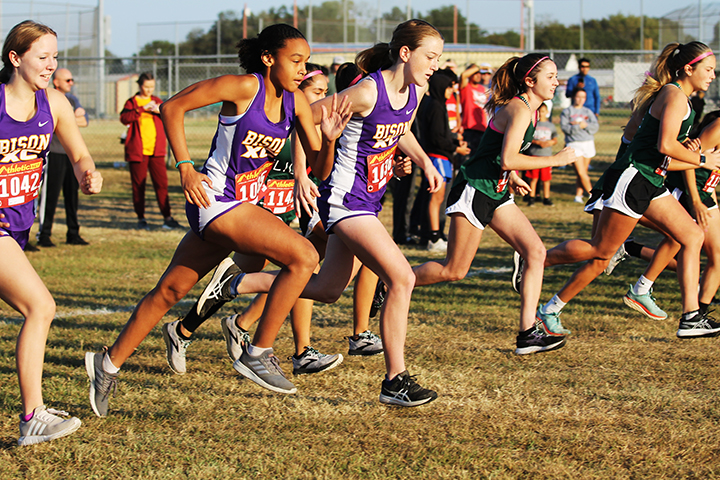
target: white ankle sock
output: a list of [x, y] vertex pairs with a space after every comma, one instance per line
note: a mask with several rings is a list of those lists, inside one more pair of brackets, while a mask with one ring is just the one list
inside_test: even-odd
[[562, 308], [567, 304], [561, 300], [557, 295], [554, 295], [550, 301], [543, 307], [543, 313], [548, 314], [561, 313]]
[[641, 276], [633, 287], [633, 293], [636, 295], [644, 295], [648, 294], [654, 283], [642, 275]]
[[112, 362], [108, 354], [106, 353], [103, 357], [103, 363], [102, 367], [105, 372], [112, 374], [116, 374], [119, 372], [120, 368], [116, 367]]
[[260, 356], [267, 351], [272, 351], [272, 347], [268, 348], [263, 348], [255, 346], [251, 344], [247, 346], [247, 352], [249, 356], [254, 357], [258, 357]]

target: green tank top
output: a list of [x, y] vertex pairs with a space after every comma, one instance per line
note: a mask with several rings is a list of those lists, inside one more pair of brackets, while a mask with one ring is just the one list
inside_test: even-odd
[[[501, 169], [501, 157], [504, 133], [495, 130], [491, 121], [487, 128], [475, 153], [470, 159], [461, 166], [459, 174], [455, 184], [465, 181], [471, 186], [494, 200], [500, 200], [503, 196], [506, 189], [511, 171]], [[526, 151], [532, 143], [536, 125], [531, 121], [524, 135], [520, 152]]]
[[[652, 105], [643, 118], [639, 127], [631, 143], [622, 157], [613, 164], [610, 168], [623, 170], [632, 165], [653, 185], [657, 187], [662, 186], [667, 175], [667, 169], [670, 162], [670, 158], [660, 153], [657, 148], [659, 134], [660, 120], [655, 118], [650, 113]], [[683, 120], [677, 139], [680, 143], [686, 139], [694, 121], [695, 114], [688, 100], [688, 113]], [[680, 88], [678, 84], [674, 82], [670, 84]]]
[[295, 219], [296, 213], [293, 207], [292, 196], [294, 181], [294, 176], [291, 149], [291, 142], [287, 141], [275, 159], [275, 161], [266, 181], [266, 185], [274, 187], [262, 198], [259, 204], [274, 213], [284, 222], [288, 224]]
[[[720, 170], [711, 171], [703, 168], [699, 168], [695, 170], [696, 184], [700, 199], [704, 202], [710, 197], [720, 181]], [[686, 186], [683, 175], [681, 171], [675, 171], [668, 174], [666, 182], [666, 186], [671, 190], [678, 188], [690, 197], [690, 195]]]

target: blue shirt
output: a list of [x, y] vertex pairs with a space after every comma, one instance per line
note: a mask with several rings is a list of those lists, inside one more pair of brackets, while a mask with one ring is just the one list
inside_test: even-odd
[[[597, 82], [592, 76], [586, 75], [584, 79], [585, 84], [584, 89], [587, 93], [587, 97], [584, 106], [590, 109], [595, 115], [599, 115], [600, 103], [601, 99]], [[580, 74], [578, 74], [573, 76], [568, 80], [566, 88], [566, 96], [572, 98], [575, 89], [580, 79]]]

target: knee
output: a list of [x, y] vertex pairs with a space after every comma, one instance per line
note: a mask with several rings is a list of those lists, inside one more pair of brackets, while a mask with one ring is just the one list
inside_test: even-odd
[[293, 272], [300, 274], [305, 275], [309, 278], [317, 266], [320, 260], [318, 253], [311, 242], [303, 238], [302, 243], [294, 251], [290, 263], [286, 266]]
[[536, 244], [529, 247], [523, 255], [526, 265], [530, 266], [539, 265], [543, 268], [547, 254], [547, 250], [541, 242]]
[[49, 295], [45, 298], [39, 299], [30, 306], [29, 306], [25, 312], [22, 312], [26, 319], [32, 319], [35, 321], [41, 321], [49, 327], [54, 318], [56, 311], [56, 305], [53, 297]]
[[332, 304], [338, 301], [342, 294], [345, 289], [338, 285], [334, 285], [332, 286], [328, 286], [322, 289], [316, 300], [322, 303]]
[[416, 277], [408, 263], [407, 268], [393, 272], [392, 276], [387, 284], [388, 290], [393, 290], [395, 293], [403, 295], [411, 296], [415, 285]]
[[447, 282], [453, 282], [458, 281], [464, 279], [469, 269], [463, 266], [447, 265], [441, 270], [441, 277], [440, 281]]

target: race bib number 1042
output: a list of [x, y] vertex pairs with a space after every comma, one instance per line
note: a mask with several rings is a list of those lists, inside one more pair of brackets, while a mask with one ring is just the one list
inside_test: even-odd
[[0, 165], [0, 208], [10, 207], [25, 204], [37, 197], [41, 181], [43, 161], [41, 158], [33, 161], [5, 164]]

